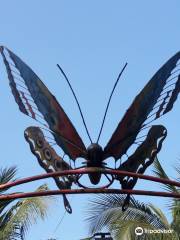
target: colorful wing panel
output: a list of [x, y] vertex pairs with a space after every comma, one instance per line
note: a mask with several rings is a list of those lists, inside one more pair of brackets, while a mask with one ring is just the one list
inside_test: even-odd
[[[155, 158], [160, 151], [162, 146], [162, 144], [167, 135], [167, 131], [165, 127], [161, 125], [153, 125], [149, 131], [145, 140], [136, 150], [125, 162], [120, 165], [118, 169], [130, 172], [140, 173], [143, 174], [147, 168], [149, 166], [152, 164]], [[123, 176], [118, 176], [117, 179], [121, 182], [122, 188], [127, 189], [132, 189], [135, 185], [137, 181], [137, 178], [129, 178], [131, 177], [126, 178]]]
[[[148, 116], [154, 116], [154, 120], [171, 110], [180, 90], [180, 73], [174, 76], [179, 70], [172, 72], [177, 66], [177, 64], [180, 59], [180, 52], [179, 52], [168, 60], [152, 78], [140, 93], [135, 99], [120, 122], [118, 126], [104, 150], [104, 160], [108, 157], [113, 156], [116, 160], [126, 153], [128, 149], [134, 142], [137, 136], [141, 129], [145, 126], [144, 122], [150, 117]], [[161, 104], [157, 105], [158, 101]]]
[[[41, 113], [48, 124], [51, 131], [57, 143], [70, 158], [74, 160], [78, 157], [83, 157], [86, 153], [86, 149], [81, 139], [73, 125], [56, 99], [50, 92], [48, 89], [34, 72], [17, 56], [7, 48], [1, 47], [1, 51], [8, 75], [8, 76], [13, 94], [21, 112], [25, 113], [35, 119], [36, 115], [32, 109], [27, 97], [28, 95], [18, 90], [15, 80], [14, 72], [11, 66], [13, 62], [15, 68], [17, 69], [25, 84], [36, 106], [38, 111]], [[6, 50], [9, 55], [9, 57], [12, 62], [8, 61], [5, 53]], [[25, 100], [26, 104], [22, 101]]]
[[[43, 133], [40, 129], [39, 127], [35, 127], [31, 126], [32, 127], [28, 127], [24, 132], [24, 135], [26, 140], [29, 144], [31, 151], [36, 157], [41, 167], [48, 173], [50, 173], [56, 171], [70, 170], [71, 166], [62, 159], [51, 146], [46, 140]], [[54, 181], [55, 180], [56, 184], [59, 189], [71, 188], [72, 184], [72, 183], [76, 181], [76, 178], [73, 176], [67, 176], [63, 177], [53, 177]], [[64, 205], [68, 213], [72, 213], [72, 209], [70, 205], [68, 200], [65, 195], [63, 195]]]

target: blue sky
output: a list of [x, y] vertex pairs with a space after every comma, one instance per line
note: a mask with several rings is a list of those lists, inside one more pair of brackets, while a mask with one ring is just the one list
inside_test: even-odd
[[[136, 1], [100, 0], [85, 1], [81, 0], [73, 1], [58, 0], [50, 1], [35, 0], [27, 1], [13, 1], [7, 0], [1, 2], [0, 29], [0, 44], [7, 46], [23, 59], [35, 71], [57, 98], [72, 120], [87, 147], [89, 142], [83, 127], [77, 107], [68, 86], [58, 71], [56, 64], [59, 63], [67, 74], [80, 101], [92, 138], [96, 140], [107, 100], [115, 80], [123, 65], [127, 60], [128, 66], [120, 81], [113, 97], [100, 143], [104, 147], [122, 116], [134, 98], [151, 77], [165, 61], [180, 49], [179, 11], [180, 7], [179, 1], [154, 1], [146, 1], [140, 0]], [[0, 141], [1, 149], [1, 166], [18, 165], [18, 177], [23, 177], [36, 174], [43, 173], [36, 160], [30, 152], [29, 148], [23, 137], [23, 132], [26, 127], [37, 124], [19, 112], [11, 93], [4, 67], [1, 60], [0, 67], [1, 97], [0, 104], [1, 114], [0, 127], [1, 137]], [[55, 237], [59, 240], [77, 240], [87, 236], [88, 232], [84, 214], [87, 202], [92, 196], [78, 196], [70, 197], [73, 209], [73, 215], [67, 215], [55, 233], [55, 229], [64, 213], [61, 197], [58, 197], [58, 203], [52, 208], [50, 216], [47, 221], [33, 225], [26, 240], [45, 240], [49, 237]], [[159, 155], [161, 162], [171, 177], [175, 177], [173, 168], [179, 156], [179, 99], [173, 110], [157, 122], [165, 125], [168, 130], [168, 136]], [[162, 208], [170, 218], [166, 205], [168, 201], [160, 198], [138, 197], [145, 202], [151, 202]], [[148, 188], [154, 190], [160, 190], [159, 185], [139, 182], [136, 188]], [[23, 190], [28, 191], [36, 188], [43, 181], [24, 186]], [[47, 181], [52, 189], [56, 186], [52, 180]], [[146, 172], [152, 174], [151, 168]]]

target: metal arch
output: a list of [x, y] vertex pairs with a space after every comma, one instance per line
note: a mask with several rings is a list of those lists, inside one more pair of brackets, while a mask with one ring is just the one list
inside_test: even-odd
[[78, 175], [85, 174], [94, 173], [98, 172], [104, 174], [109, 174], [115, 176], [124, 176], [135, 177], [137, 178], [155, 182], [158, 182], [164, 184], [168, 184], [180, 187], [180, 183], [179, 182], [167, 179], [164, 179], [148, 175], [141, 174], [132, 172], [117, 170], [100, 168], [96, 168], [90, 167], [92, 168], [85, 168], [69, 170], [60, 171], [49, 173], [42, 174], [29, 177], [20, 179], [15, 181], [0, 185], [0, 190], [1, 190], [19, 185], [30, 182], [48, 178], [53, 177], [57, 177], [69, 175]]
[[99, 193], [108, 194], [123, 194], [140, 195], [166, 197], [171, 197], [175, 198], [180, 199], [180, 194], [178, 193], [156, 192], [154, 191], [134, 190], [126, 189], [99, 189], [101, 188], [94, 189], [90, 189], [86, 188], [88, 189], [68, 189], [56, 190], [42, 191], [38, 192], [18, 193], [10, 194], [0, 195], [0, 201], [3, 200], [8, 200], [25, 198], [34, 197], [55, 195], [72, 194], [90, 194], [94, 193], [95, 194]]
[[68, 189], [54, 190], [37, 192], [17, 193], [0, 195], [0, 200], [18, 199], [23, 198], [43, 196], [53, 195], [72, 194], [77, 194], [102, 193], [111, 194], [115, 193], [122, 194], [145, 195], [154, 196], [167, 197], [171, 197], [175, 198], [180, 199], [180, 193], [157, 192], [155, 191], [136, 190], [128, 189], [118, 189], [108, 188], [113, 182], [116, 176], [125, 176], [134, 177], [150, 181], [157, 182], [164, 184], [169, 184], [180, 188], [180, 183], [172, 180], [167, 179], [163, 179], [152, 176], [125, 171], [108, 169], [96, 168], [81, 168], [83, 169], [78, 169], [62, 171], [50, 173], [43, 174], [29, 177], [18, 180], [4, 184], [0, 185], [0, 190], [6, 189], [12, 187], [38, 180], [53, 177], [65, 176], [70, 175], [76, 175], [78, 176], [91, 173], [99, 172], [103, 174], [107, 174], [112, 176], [110, 183], [105, 186], [97, 188], [87, 188], [86, 186], [80, 185], [81, 189]]

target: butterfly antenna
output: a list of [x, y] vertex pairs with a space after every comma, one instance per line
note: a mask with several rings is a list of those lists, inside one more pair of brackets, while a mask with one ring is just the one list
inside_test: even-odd
[[59, 64], [57, 64], [57, 66], [61, 72], [69, 86], [71, 90], [77, 104], [82, 120], [88, 136], [91, 143], [92, 143], [92, 140], [87, 127], [82, 111], [78, 100], [74, 91], [71, 85], [71, 84], [68, 79], [62, 68], [61, 68]]
[[119, 81], [121, 76], [125, 69], [127, 65], [127, 63], [126, 63], [123, 68], [119, 74], [117, 79], [114, 85], [109, 98], [105, 111], [103, 119], [100, 130], [97, 140], [96, 144], [97, 142], [98, 144], [102, 131], [105, 121], [108, 110], [111, 100], [112, 96], [117, 85]]

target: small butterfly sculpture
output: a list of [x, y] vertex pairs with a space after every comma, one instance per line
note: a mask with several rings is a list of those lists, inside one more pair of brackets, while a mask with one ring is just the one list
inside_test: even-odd
[[[88, 131], [86, 125], [85, 126], [91, 142], [90, 146], [86, 148], [81, 138], [70, 120], [59, 103], [40, 79], [21, 59], [8, 49], [2, 46], [0, 50], [7, 72], [12, 93], [19, 107], [20, 111], [38, 121], [42, 118], [46, 121], [45, 127], [49, 129], [57, 144], [71, 160], [75, 162], [77, 158], [81, 158], [85, 159], [85, 167], [90, 167], [105, 168], [105, 160], [111, 157], [113, 157], [117, 163], [133, 144], [137, 146], [134, 152], [128, 157], [126, 161], [120, 163], [115, 169], [138, 173], [144, 173], [147, 167], [152, 164], [157, 154], [160, 150], [163, 142], [167, 134], [166, 128], [161, 125], [151, 125], [152, 122], [171, 110], [180, 90], [180, 71], [178, 68], [180, 57], [180, 52], [176, 53], [173, 57], [169, 59], [151, 79], [143, 89], [136, 97], [120, 122], [104, 149], [98, 144], [103, 125], [102, 125], [98, 139], [94, 144], [91, 139]], [[25, 138], [29, 144], [32, 152], [37, 158], [39, 163], [47, 172], [67, 170], [72, 169], [70, 164], [57, 154], [45, 137], [42, 130], [38, 127], [30, 126], [25, 131]], [[71, 188], [71, 185], [77, 181], [76, 177], [72, 176], [67, 176], [62, 178], [55, 177], [54, 179], [57, 185], [60, 189]], [[137, 182], [137, 178], [133, 177], [116, 176], [116, 180], [120, 182], [123, 189], [132, 189]], [[89, 179], [93, 185], [98, 184], [101, 178], [101, 173], [89, 173]], [[138, 141], [138, 135], [146, 129], [148, 129], [143, 141]], [[65, 206], [68, 212], [71, 212], [71, 208], [64, 194]], [[61, 68], [59, 67], [64, 76], [67, 78]], [[130, 196], [127, 196], [127, 202]]]

